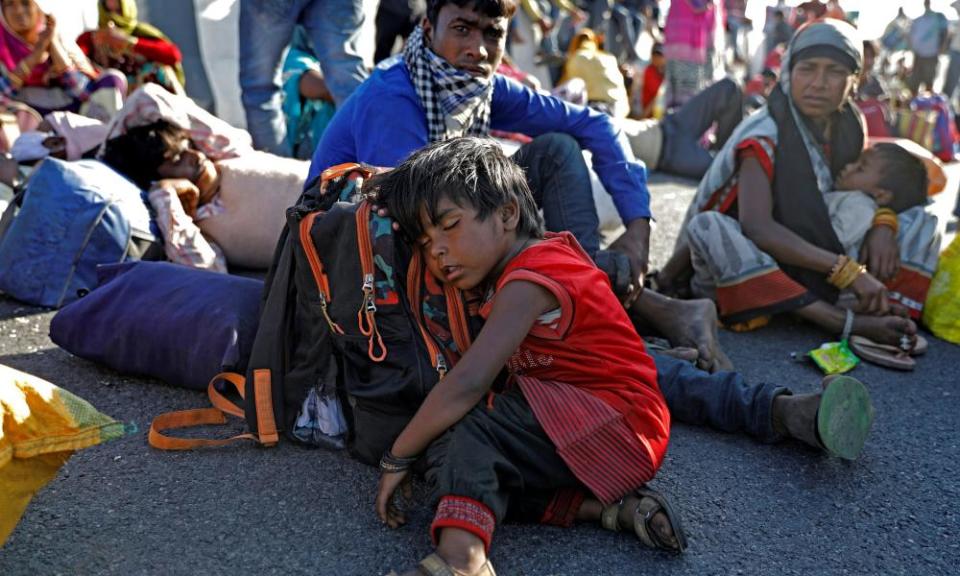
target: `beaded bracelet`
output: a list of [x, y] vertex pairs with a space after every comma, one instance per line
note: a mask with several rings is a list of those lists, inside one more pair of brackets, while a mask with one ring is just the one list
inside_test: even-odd
[[418, 460], [419, 456], [406, 457], [402, 458], [394, 456], [389, 449], [382, 456], [378, 467], [383, 471], [389, 473], [395, 473], [407, 470]]

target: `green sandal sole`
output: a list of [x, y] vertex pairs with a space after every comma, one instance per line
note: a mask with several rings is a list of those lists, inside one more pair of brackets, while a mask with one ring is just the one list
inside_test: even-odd
[[817, 430], [821, 441], [827, 451], [831, 454], [847, 460], [855, 460], [861, 453], [874, 419], [874, 410], [867, 389], [860, 381], [848, 376], [840, 376], [831, 381], [822, 395], [817, 417]]

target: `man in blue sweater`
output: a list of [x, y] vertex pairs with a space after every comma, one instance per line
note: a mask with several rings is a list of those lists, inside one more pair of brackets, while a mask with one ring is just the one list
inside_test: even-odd
[[[428, 143], [463, 135], [488, 136], [491, 130], [523, 133], [534, 138], [513, 156], [525, 171], [536, 201], [543, 211], [547, 230], [569, 230], [612, 279], [630, 310], [659, 330], [675, 345], [697, 347], [704, 369], [729, 368], [729, 363], [716, 342], [716, 311], [709, 301], [678, 301], [641, 288], [647, 270], [651, 212], [644, 165], [635, 159], [625, 135], [604, 114], [540, 94], [495, 73], [503, 55], [509, 20], [516, 8], [511, 0], [429, 0], [426, 19], [410, 37], [402, 55], [384, 61], [338, 110], [314, 154], [308, 182], [328, 167], [346, 162], [359, 162], [391, 168]], [[600, 251], [599, 221], [592, 196], [589, 171], [580, 149], [591, 151], [593, 168], [612, 198], [626, 229], [607, 251]]]

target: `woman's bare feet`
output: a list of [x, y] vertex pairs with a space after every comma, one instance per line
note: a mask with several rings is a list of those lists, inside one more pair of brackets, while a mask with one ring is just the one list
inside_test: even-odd
[[[915, 342], [917, 330], [916, 324], [905, 315], [906, 309], [901, 306], [897, 305], [891, 307], [891, 313], [883, 316], [875, 316], [863, 314], [855, 314], [851, 333], [857, 335], [864, 336], [878, 343], [900, 346], [902, 336], [907, 336], [911, 343]], [[796, 315], [822, 327], [834, 335], [840, 335], [844, 328], [847, 311], [824, 301], [817, 301], [796, 311]]]
[[645, 290], [630, 311], [649, 323], [666, 337], [674, 347], [687, 347], [696, 349], [698, 353], [697, 366], [710, 373], [722, 370], [733, 370], [733, 364], [721, 349], [717, 331], [718, 322], [716, 308], [713, 302], [707, 299], [687, 300], [679, 300], [667, 297], [651, 290]]
[[915, 323], [911, 319], [896, 315], [879, 316], [855, 315], [852, 332], [856, 335], [863, 336], [879, 343], [900, 346], [902, 337], [907, 336], [912, 345], [916, 340], [917, 328]]

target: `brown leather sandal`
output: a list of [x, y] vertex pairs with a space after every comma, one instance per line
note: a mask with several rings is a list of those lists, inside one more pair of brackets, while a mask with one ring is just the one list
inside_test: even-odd
[[[601, 524], [605, 529], [617, 532], [622, 530], [619, 521], [619, 515], [625, 506], [634, 505], [633, 520], [634, 531], [640, 541], [647, 547], [681, 553], [687, 548], [687, 542], [680, 518], [663, 495], [649, 488], [643, 487], [628, 495], [619, 502], [604, 508], [601, 515]], [[675, 539], [676, 544], [662, 541], [650, 524], [653, 517], [657, 512], [663, 512], [669, 523]], [[627, 504], [630, 500], [635, 498], [633, 504]]]
[[471, 574], [458, 570], [452, 567], [435, 552], [419, 562], [417, 569], [417, 573], [426, 576], [497, 576], [489, 560], [487, 560], [480, 570]]

